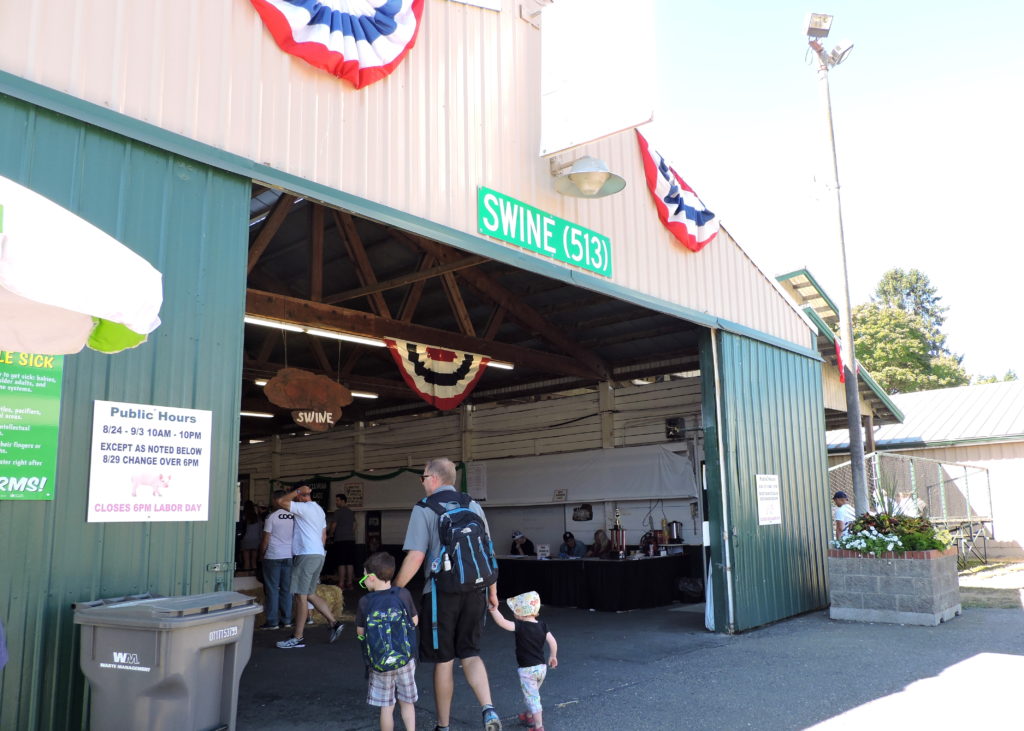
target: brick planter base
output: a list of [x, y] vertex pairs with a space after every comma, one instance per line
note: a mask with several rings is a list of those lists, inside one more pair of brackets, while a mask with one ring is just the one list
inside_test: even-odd
[[902, 553], [884, 553], [876, 557], [867, 557], [854, 551], [829, 549], [830, 619], [934, 626], [961, 613], [957, 566], [957, 549], [952, 547], [945, 551], [914, 551]]

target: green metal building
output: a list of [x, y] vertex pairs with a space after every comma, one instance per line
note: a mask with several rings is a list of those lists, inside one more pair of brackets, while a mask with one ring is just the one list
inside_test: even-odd
[[[715, 632], [738, 632], [826, 606], [825, 561], [829, 522], [821, 355], [812, 324], [752, 264], [726, 232], [703, 259], [681, 257], [649, 209], [634, 138], [622, 136], [597, 146], [640, 181], [613, 213], [566, 207], [565, 212], [612, 231], [621, 246], [616, 277], [604, 279], [477, 235], [472, 211], [476, 187], [490, 181], [480, 170], [497, 167], [519, 198], [554, 207], [550, 192], [537, 186], [538, 173], [516, 159], [494, 126], [480, 125], [490, 137], [468, 140], [470, 175], [430, 157], [464, 154], [450, 149], [445, 134], [419, 134], [423, 114], [439, 124], [460, 118], [436, 114], [440, 100], [373, 97], [343, 97], [361, 112], [344, 120], [341, 137], [363, 135], [369, 148], [382, 148], [373, 123], [409, 103], [409, 118], [387, 123], [417, 139], [404, 143], [423, 152], [413, 172], [427, 181], [444, 166], [443, 195], [468, 204], [468, 215], [416, 203], [422, 189], [410, 185], [407, 199], [380, 196], [370, 167], [351, 149], [321, 169], [311, 161], [235, 145], [230, 134], [219, 144], [213, 122], [195, 128], [169, 117], [154, 120], [131, 104], [146, 81], [200, 77], [171, 64], [141, 81], [126, 72], [128, 92], [109, 103], [96, 90], [58, 91], [75, 87], [46, 74], [74, 65], [66, 57], [83, 49], [57, 53], [49, 72], [37, 74], [8, 55], [0, 59], [0, 174], [40, 193], [117, 238], [160, 270], [164, 279], [163, 323], [144, 346], [112, 357], [87, 351], [65, 358], [55, 500], [31, 502], [0, 501], [0, 613], [12, 659], [0, 675], [0, 729], [72, 729], [88, 727], [89, 688], [78, 667], [78, 637], [70, 605], [88, 599], [143, 593], [177, 595], [231, 588], [234, 535], [247, 276], [252, 263], [254, 180], [260, 190], [282, 190], [455, 249], [547, 278], [552, 283], [673, 319], [695, 338], [691, 356], [700, 369]], [[87, 523], [92, 407], [97, 399], [213, 411], [213, 462], [208, 522]], [[248, 34], [299, 95], [337, 101], [336, 92], [311, 71], [279, 59], [276, 48], [259, 34]], [[248, 64], [240, 60], [221, 78], [209, 68], [211, 92], [202, 83], [188, 92], [222, 101], [230, 87], [243, 96], [260, 88]], [[224, 113], [233, 123], [271, 124], [273, 113], [289, 106], [269, 71], [261, 114]], [[499, 14], [503, 48], [518, 44], [535, 54], [535, 30], [508, 11]], [[776, 476], [780, 521], [761, 522], [756, 476]], [[440, 22], [424, 36], [422, 56], [435, 60], [449, 57]], [[330, 151], [332, 142], [307, 119], [308, 156]], [[430, 9], [475, 21], [477, 9], [436, 2]], [[431, 86], [415, 76], [402, 81], [411, 97]], [[152, 104], [188, 115], [155, 93], [146, 96]], [[489, 35], [482, 31], [471, 53], [486, 54]], [[513, 84], [493, 84], [501, 94], [525, 94]], [[211, 4], [187, 3], [194, 13], [212, 13]], [[491, 150], [515, 163], [485, 163]], [[353, 182], [337, 183], [335, 167], [346, 170]], [[110, 51], [123, 65], [125, 48]], [[170, 82], [166, 94], [187, 93]], [[534, 76], [510, 66], [504, 73]], [[224, 28], [213, 21], [195, 27]]]

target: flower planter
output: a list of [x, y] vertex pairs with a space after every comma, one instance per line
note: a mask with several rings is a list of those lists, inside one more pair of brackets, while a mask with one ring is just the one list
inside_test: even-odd
[[831, 549], [828, 556], [831, 619], [935, 626], [961, 613], [957, 566], [957, 548], [952, 547], [947, 550], [913, 551], [898, 553], [883, 553], [873, 557], [849, 550]]

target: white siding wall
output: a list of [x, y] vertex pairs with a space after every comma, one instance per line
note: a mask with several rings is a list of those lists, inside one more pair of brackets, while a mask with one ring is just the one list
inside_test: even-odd
[[[254, 499], [263, 503], [268, 499], [271, 480], [292, 481], [315, 475], [343, 475], [357, 468], [356, 445], [361, 438], [363, 459], [358, 469], [386, 471], [401, 467], [418, 467], [432, 457], [445, 456], [464, 461], [462, 419], [458, 412], [438, 413], [420, 417], [388, 420], [364, 427], [358, 437], [356, 429], [270, 440], [240, 447], [239, 472], [250, 475], [255, 487]], [[602, 444], [597, 395], [583, 394], [518, 405], [486, 404], [475, 409], [467, 442], [472, 461], [598, 449]], [[616, 389], [613, 440], [617, 447], [666, 443], [664, 419], [683, 416], [688, 427], [700, 425], [700, 378], [693, 378], [643, 386], [632, 386]], [[692, 432], [678, 448], [684, 451], [692, 450]]]
[[443, 0], [426, 0], [423, 25], [415, 48], [392, 76], [360, 91], [280, 51], [249, 2], [196, 0], [147, 4], [144, 11], [122, 0], [54, 0], [0, 3], [0, 69], [285, 172], [476, 235], [476, 188], [482, 184], [611, 237], [615, 283], [654, 297], [741, 324], [806, 347], [810, 327], [727, 234], [698, 254], [681, 249], [660, 225], [646, 189], [633, 131], [581, 147], [567, 159], [583, 154], [597, 155], [629, 181], [625, 192], [598, 201], [566, 198], [553, 192], [547, 159], [539, 159], [539, 31], [519, 18], [519, 0], [505, 0], [501, 13]]

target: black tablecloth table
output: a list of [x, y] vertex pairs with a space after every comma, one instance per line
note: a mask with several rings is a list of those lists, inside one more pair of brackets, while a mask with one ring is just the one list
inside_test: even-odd
[[678, 596], [678, 578], [685, 574], [685, 558], [681, 555], [618, 560], [594, 559], [570, 559], [498, 558], [499, 568], [498, 594], [504, 598], [532, 590], [538, 592], [542, 603], [554, 606], [588, 608], [604, 611], [619, 611], [668, 605]]

